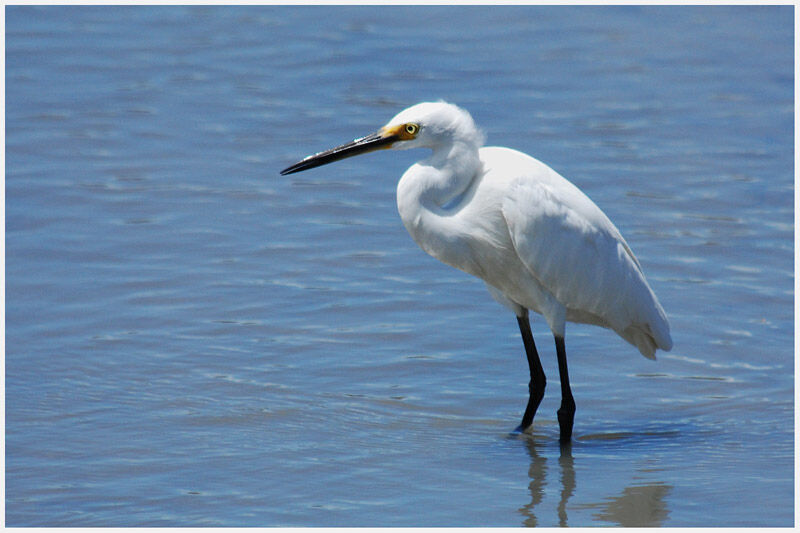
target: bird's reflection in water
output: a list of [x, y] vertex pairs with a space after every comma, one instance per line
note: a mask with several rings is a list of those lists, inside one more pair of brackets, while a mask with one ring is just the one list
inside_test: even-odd
[[601, 512], [593, 516], [600, 520], [611, 522], [623, 527], [649, 527], [660, 526], [669, 515], [665, 500], [672, 487], [665, 484], [652, 484], [626, 487], [621, 495], [609, 498], [606, 502], [597, 505], [606, 508]]
[[576, 487], [576, 483], [574, 465], [574, 460], [572, 454], [572, 444], [561, 444], [559, 462], [561, 486], [561, 495], [558, 507], [559, 527], [567, 527], [567, 518], [566, 503], [572, 495]]
[[[535, 527], [540, 525], [534, 510], [542, 501], [548, 476], [548, 458], [544, 455], [540, 454], [537, 448], [543, 447], [531, 436], [522, 436], [531, 458], [529, 473], [530, 480], [529, 489], [531, 496], [531, 502], [519, 510], [525, 517], [523, 524], [528, 527]], [[575, 490], [575, 480], [574, 463], [570, 444], [561, 445], [561, 453], [558, 461], [561, 490], [558, 508], [559, 526], [567, 526], [567, 502]]]
[[539, 525], [534, 511], [541, 501], [544, 493], [544, 487], [547, 475], [547, 458], [539, 454], [537, 450], [537, 446], [533, 438], [527, 438], [525, 439], [531, 459], [529, 470], [529, 474], [530, 480], [529, 489], [531, 496], [531, 502], [520, 509], [520, 512], [526, 517], [523, 524], [528, 527], [535, 527]]
[[[558, 525], [564, 527], [568, 526], [568, 508], [579, 510], [596, 509], [600, 511], [593, 514], [593, 521], [608, 522], [624, 527], [652, 527], [662, 525], [670, 513], [664, 500], [672, 488], [669, 484], [660, 483], [627, 486], [619, 495], [605, 497], [601, 502], [568, 506], [569, 500], [576, 492], [577, 484], [572, 444], [561, 445], [558, 461], [558, 477], [560, 485], [560, 493], [557, 509]], [[518, 510], [524, 516], [523, 525], [530, 527], [553, 525], [539, 523], [535, 509], [543, 502], [548, 481], [553, 475], [547, 454], [552, 443], [538, 440], [533, 435], [524, 435], [519, 437], [524, 443], [530, 456], [529, 479], [530, 502]], [[549, 514], [550, 508], [542, 513]]]

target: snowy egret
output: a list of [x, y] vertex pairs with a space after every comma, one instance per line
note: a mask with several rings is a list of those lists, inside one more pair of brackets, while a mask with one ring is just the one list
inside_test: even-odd
[[493, 297], [516, 314], [530, 370], [529, 399], [518, 432], [530, 427], [544, 393], [546, 379], [532, 335], [528, 315], [531, 310], [543, 316], [554, 336], [563, 399], [557, 413], [562, 444], [571, 440], [575, 404], [570, 387], [564, 340], [566, 322], [587, 323], [611, 329], [634, 346], [646, 357], [654, 360], [656, 349], [671, 350], [672, 344], [669, 325], [664, 311], [646, 280], [639, 262], [613, 223], [584, 193], [545, 164], [521, 152], [503, 147], [482, 147], [483, 137], [467, 111], [446, 102], [424, 102], [403, 110], [377, 132], [308, 157], [280, 172], [283, 176], [381, 148], [431, 148], [431, 156], [410, 166], [397, 185], [397, 208], [407, 231], [422, 249], [443, 262], [482, 279]]

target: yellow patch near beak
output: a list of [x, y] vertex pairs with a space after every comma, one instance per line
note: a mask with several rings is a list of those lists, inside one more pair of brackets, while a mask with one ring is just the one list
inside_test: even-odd
[[419, 128], [418, 124], [408, 123], [400, 124], [390, 127], [384, 126], [380, 131], [383, 136], [394, 136], [403, 141], [411, 140], [415, 138]]

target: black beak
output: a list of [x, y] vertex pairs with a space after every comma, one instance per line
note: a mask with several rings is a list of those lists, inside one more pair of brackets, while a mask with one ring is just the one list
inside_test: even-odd
[[339, 160], [382, 148], [388, 148], [396, 141], [400, 139], [395, 135], [385, 135], [379, 132], [355, 140], [340, 146], [309, 156], [297, 163], [281, 171], [280, 174], [285, 175], [295, 173], [330, 163]]

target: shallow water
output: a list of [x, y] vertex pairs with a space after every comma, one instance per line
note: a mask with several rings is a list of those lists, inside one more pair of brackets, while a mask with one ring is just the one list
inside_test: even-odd
[[[787, 526], [794, 524], [793, 192], [793, 9], [784, 8], [370, 7], [119, 8], [6, 7], [6, 525], [13, 526], [299, 525], [390, 526], [556, 525]], [[418, 154], [382, 152], [283, 178], [277, 172], [304, 156], [374, 130], [403, 107], [439, 97], [468, 108], [492, 144], [515, 147], [545, 161], [588, 193], [626, 235], [671, 320], [675, 348], [652, 363], [608, 330], [569, 325], [566, 343], [577, 406], [574, 445], [560, 450], [556, 417], [559, 399], [554, 348], [543, 320], [532, 324], [550, 384], [531, 435], [510, 435], [526, 405], [527, 369], [514, 317], [491, 300], [482, 283], [435, 261], [415, 246], [396, 215], [395, 181]]]

